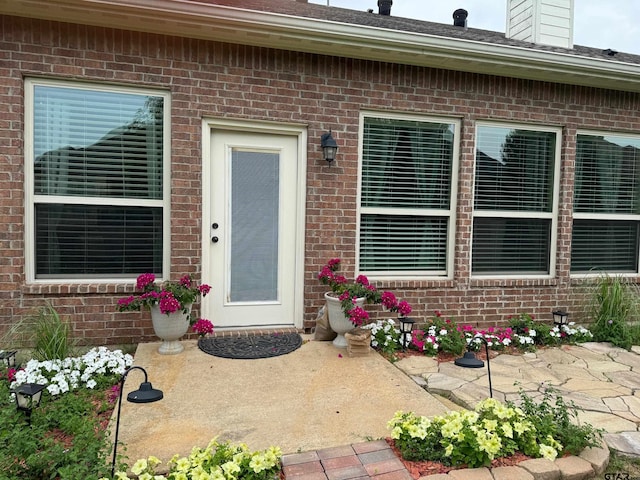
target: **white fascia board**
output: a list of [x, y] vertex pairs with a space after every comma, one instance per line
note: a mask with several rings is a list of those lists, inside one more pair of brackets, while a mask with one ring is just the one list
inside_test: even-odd
[[283, 49], [287, 50], [471, 72], [630, 91], [640, 91], [640, 65], [604, 59], [595, 59], [537, 49], [487, 43], [477, 41], [328, 21], [182, 0], [0, 0], [0, 13], [22, 16], [171, 35]]

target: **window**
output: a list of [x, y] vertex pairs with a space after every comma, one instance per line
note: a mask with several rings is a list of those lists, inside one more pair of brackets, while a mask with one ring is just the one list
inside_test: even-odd
[[163, 253], [167, 203], [164, 175], [167, 155], [168, 123], [168, 95], [133, 90], [106, 88], [40, 80], [26, 80], [26, 188], [29, 201], [27, 224], [29, 242], [28, 266], [31, 279], [101, 279], [107, 277], [130, 278], [144, 272], [163, 273]]
[[614, 273], [638, 273], [638, 263], [640, 212], [640, 137], [605, 135], [582, 133], [577, 136], [573, 226], [572, 241], [571, 273], [584, 274], [596, 269]]
[[485, 124], [477, 126], [472, 249], [472, 274], [478, 276], [549, 276], [554, 268], [554, 245], [557, 203], [556, 180], [559, 169], [559, 131], [555, 129], [529, 128]]
[[360, 193], [359, 270], [372, 275], [409, 276], [425, 275], [444, 276], [450, 273], [452, 260], [454, 213], [453, 200], [455, 196], [453, 175], [457, 168], [457, 154], [456, 137], [458, 129], [457, 123], [443, 120], [427, 120], [421, 118], [372, 115], [362, 117], [362, 163]]

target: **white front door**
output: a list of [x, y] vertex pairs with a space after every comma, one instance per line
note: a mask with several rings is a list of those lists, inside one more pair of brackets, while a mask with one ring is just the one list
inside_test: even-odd
[[216, 327], [223, 328], [278, 326], [294, 326], [300, 309], [296, 304], [296, 282], [303, 283], [297, 276], [296, 259], [299, 210], [298, 199], [299, 187], [298, 136], [292, 135], [237, 131], [212, 128], [210, 136], [209, 169], [208, 190], [203, 197], [209, 201], [209, 224], [208, 253], [202, 257], [208, 264], [203, 267], [203, 277], [211, 280], [212, 291], [203, 303], [203, 311]]

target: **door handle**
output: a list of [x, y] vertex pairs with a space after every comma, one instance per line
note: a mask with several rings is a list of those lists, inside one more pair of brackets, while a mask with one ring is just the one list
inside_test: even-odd
[[220, 239], [216, 236], [213, 236], [211, 239], [211, 240], [213, 243], [217, 243], [219, 240]]

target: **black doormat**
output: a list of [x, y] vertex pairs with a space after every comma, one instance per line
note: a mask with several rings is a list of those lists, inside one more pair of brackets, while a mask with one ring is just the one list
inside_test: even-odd
[[224, 358], [237, 359], [253, 359], [273, 357], [289, 353], [299, 348], [302, 344], [302, 339], [300, 335], [296, 333], [275, 333], [268, 335], [261, 335], [230, 337], [216, 337], [200, 338], [198, 341], [198, 347], [204, 352], [211, 355]]

